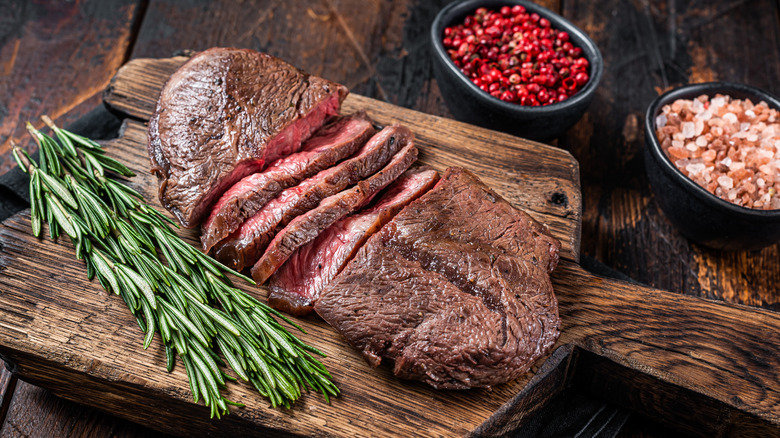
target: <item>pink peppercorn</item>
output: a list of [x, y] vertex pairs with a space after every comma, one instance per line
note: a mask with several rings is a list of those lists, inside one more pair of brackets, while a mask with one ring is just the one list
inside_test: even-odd
[[463, 23], [444, 28], [442, 42], [454, 64], [477, 86], [491, 95], [504, 101], [530, 106], [547, 105], [564, 101], [582, 89], [589, 81], [589, 62], [582, 54], [582, 49], [573, 45], [567, 32], [553, 29], [549, 20], [534, 13], [528, 13], [523, 6], [503, 6], [497, 11], [480, 8], [464, 19]]

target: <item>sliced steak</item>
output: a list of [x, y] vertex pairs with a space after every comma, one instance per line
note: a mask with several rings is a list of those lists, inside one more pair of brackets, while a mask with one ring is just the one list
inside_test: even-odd
[[340, 219], [358, 210], [369, 203], [376, 194], [403, 174], [417, 159], [417, 148], [411, 142], [395, 155], [385, 168], [365, 180], [360, 182], [354, 187], [323, 200], [318, 207], [294, 219], [274, 237], [263, 255], [253, 267], [251, 273], [254, 280], [259, 284], [263, 283], [300, 247], [316, 238], [319, 234]]
[[403, 147], [413, 141], [413, 135], [406, 127], [392, 126], [384, 129], [370, 139], [358, 152], [355, 156], [317, 174], [303, 181], [298, 185], [282, 191], [277, 197], [266, 204], [260, 211], [243, 223], [239, 229], [215, 246], [215, 257], [221, 262], [234, 269], [239, 270], [252, 265], [261, 257], [268, 244], [278, 232], [293, 219], [317, 206], [322, 200], [339, 192], [378, 171]]
[[209, 252], [214, 245], [231, 234], [248, 218], [254, 215], [268, 202], [285, 189], [296, 185], [303, 180], [333, 165], [351, 155], [375, 133], [371, 120], [362, 111], [354, 115], [342, 118], [321, 129], [304, 144], [301, 151], [280, 159], [261, 173], [256, 173], [242, 179], [222, 195], [213, 208], [211, 214], [202, 226], [201, 240], [204, 252]]
[[155, 110], [149, 122], [148, 149], [153, 171], [159, 178], [159, 201], [186, 227], [194, 227], [208, 213], [211, 205], [226, 189], [245, 176], [260, 170], [267, 164], [298, 150], [301, 144], [330, 117], [338, 114], [340, 104], [348, 92], [344, 86], [308, 74], [272, 56], [247, 49], [213, 48], [195, 55], [172, 75], [163, 88]]
[[269, 288], [269, 304], [275, 308], [297, 316], [310, 314], [322, 288], [332, 280], [372, 234], [377, 231], [410, 202], [429, 190], [438, 180], [438, 172], [427, 166], [421, 166], [409, 170], [391, 185], [387, 189], [370, 207], [351, 216], [343, 218], [322, 232], [312, 241], [298, 249], [270, 279]]
[[550, 235], [546, 228], [493, 192], [466, 170], [450, 168], [434, 188], [407, 206], [367, 242], [334, 280], [323, 289], [315, 307], [316, 312], [332, 325], [376, 367], [384, 358], [392, 361], [394, 374], [402, 378], [420, 380], [440, 389], [458, 389], [493, 386], [515, 379], [527, 371], [533, 362], [549, 352], [559, 335], [560, 318], [549, 275], [557, 264], [560, 243]]

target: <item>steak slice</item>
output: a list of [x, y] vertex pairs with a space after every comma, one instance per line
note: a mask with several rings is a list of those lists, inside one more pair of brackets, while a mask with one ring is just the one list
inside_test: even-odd
[[418, 152], [414, 144], [411, 142], [395, 155], [385, 168], [365, 180], [360, 182], [354, 187], [323, 200], [318, 207], [292, 220], [284, 229], [279, 232], [268, 246], [264, 254], [252, 268], [251, 273], [254, 280], [259, 284], [263, 283], [300, 247], [316, 238], [323, 231], [343, 217], [356, 211], [368, 204], [376, 194], [398, 178], [416, 161]]
[[215, 246], [215, 257], [224, 264], [239, 271], [245, 267], [253, 265], [262, 255], [268, 244], [278, 232], [294, 218], [316, 207], [321, 201], [370, 176], [380, 169], [403, 147], [413, 141], [413, 135], [407, 128], [395, 125], [385, 128], [373, 137], [358, 151], [357, 155], [317, 174], [303, 181], [297, 186], [291, 187], [283, 191], [274, 199], [270, 201], [257, 213], [242, 224], [242, 226], [227, 238]]
[[370, 120], [362, 111], [354, 115], [342, 118], [321, 129], [304, 144], [301, 151], [280, 159], [261, 173], [256, 173], [242, 179], [222, 195], [213, 208], [211, 214], [202, 226], [201, 240], [204, 252], [209, 252], [214, 245], [231, 234], [248, 218], [254, 215], [268, 202], [286, 188], [294, 186], [303, 180], [333, 165], [354, 153], [375, 132]]
[[262, 169], [267, 164], [298, 150], [301, 144], [330, 117], [338, 114], [340, 104], [349, 92], [344, 86], [308, 74], [272, 56], [247, 49], [213, 48], [196, 54], [172, 75], [164, 86], [149, 124], [148, 135], [148, 150], [153, 172], [158, 176], [160, 201], [184, 227], [192, 228], [208, 213], [211, 205], [225, 190], [243, 177]]
[[367, 242], [334, 280], [322, 290], [314, 310], [358, 349], [372, 366], [378, 366], [384, 358], [393, 362], [393, 372], [398, 377], [423, 381], [439, 389], [459, 389], [494, 386], [515, 379], [527, 371], [533, 362], [549, 352], [559, 335], [560, 318], [549, 275], [557, 264], [560, 243], [540, 224], [489, 189], [472, 174], [462, 169], [450, 168], [434, 188], [407, 206]]
[[430, 189], [438, 180], [438, 173], [427, 165], [409, 170], [391, 185], [371, 207], [354, 215], [343, 218], [318, 235], [316, 239], [299, 248], [271, 278], [269, 286], [269, 304], [276, 309], [298, 316], [310, 314], [322, 288], [332, 280], [365, 242], [372, 235], [391, 219], [406, 205]]

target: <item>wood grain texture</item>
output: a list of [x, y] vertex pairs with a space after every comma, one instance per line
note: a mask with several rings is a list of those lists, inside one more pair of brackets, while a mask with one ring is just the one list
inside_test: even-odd
[[654, 199], [649, 187], [643, 164], [644, 132], [642, 122], [647, 105], [661, 92], [685, 83], [721, 80], [745, 83], [765, 89], [777, 96], [780, 91], [780, 19], [777, 0], [739, 2], [686, 0], [670, 2], [565, 1], [561, 11], [592, 37], [604, 55], [605, 75], [589, 110], [558, 144], [570, 151], [581, 164], [583, 193], [583, 252], [645, 284], [690, 295], [718, 299], [779, 310], [780, 255], [777, 244], [759, 252], [723, 252], [692, 245], [667, 221]]
[[38, 119], [40, 115], [47, 114], [55, 120], [68, 112], [72, 118], [82, 115], [98, 101], [91, 100], [89, 106], [79, 106], [104, 88], [118, 67], [125, 61], [131, 40], [131, 31], [139, 2], [135, 0], [89, 0], [73, 2], [56, 2], [0, 0], [0, 73], [0, 173], [7, 171], [14, 162], [10, 154], [10, 140], [26, 138], [25, 124], [28, 120], [39, 126], [43, 125]]
[[723, 403], [702, 395], [683, 390], [671, 383], [660, 381], [651, 375], [623, 366], [604, 357], [592, 353], [586, 350], [577, 348], [573, 351], [569, 385], [575, 389], [617, 406], [630, 409], [633, 417], [651, 418], [659, 425], [670, 429], [665, 433], [654, 436], [750, 437], [762, 438], [780, 437], [780, 428], [765, 423], [752, 414], [731, 408]]
[[8, 412], [8, 417], [0, 429], [0, 436], [5, 438], [28, 437], [87, 437], [91, 436], [98, 437], [128, 438], [138, 436], [153, 438], [163, 438], [167, 436], [139, 425], [103, 413], [91, 408], [55, 397], [48, 390], [20, 381]]
[[0, 427], [3, 424], [16, 386], [16, 379], [11, 372], [7, 370], [4, 362], [0, 359]]
[[[499, 409], [504, 417], [490, 419], [499, 424], [516, 424], [527, 411], [512, 408], [523, 401], [514, 398], [534, 373], [490, 391], [435, 391], [421, 384], [397, 381], [386, 366], [373, 370], [330, 328], [317, 319], [301, 321], [308, 333], [300, 337], [328, 353], [325, 362], [344, 393], [329, 406], [314, 394], [307, 396], [290, 411], [268, 410], [258, 396], [243, 385], [231, 385], [228, 397], [249, 405], [218, 423], [205, 421], [205, 408], [190, 402], [184, 372], [180, 366], [171, 374], [160, 373], [165, 359], [157, 341], [146, 351], [138, 349], [142, 335], [121, 302], [85, 279], [83, 266], [72, 259], [70, 245], [31, 239], [27, 214], [12, 218], [0, 228], [0, 265], [5, 275], [0, 278], [0, 343], [4, 354], [19, 364], [19, 374], [70, 400], [76, 398], [164, 431], [272, 434], [284, 431], [299, 434], [363, 436], [381, 434], [461, 435], [472, 431]], [[558, 345], [573, 343], [626, 367], [753, 415], [762, 422], [780, 425], [780, 319], [776, 313], [703, 300], [595, 277], [576, 266], [579, 212], [577, 165], [564, 151], [396, 107], [355, 95], [346, 100], [345, 113], [364, 107], [380, 123], [400, 122], [408, 125], [418, 137], [423, 160], [437, 168], [457, 164], [472, 169], [501, 194], [551, 226], [553, 233], [564, 241], [564, 259], [553, 277], [564, 330]], [[152, 72], [172, 68], [180, 60], [136, 60], [121, 70], [105, 97], [107, 103], [138, 118], [146, 117], [162, 82]], [[110, 145], [111, 154], [127, 163], [140, 175], [131, 184], [148, 196], [155, 196], [156, 182], [147, 171], [145, 127], [140, 122], [127, 122], [122, 137]], [[550, 190], [562, 191], [565, 205], [548, 201]], [[55, 283], [68, 292], [67, 298], [47, 292]], [[146, 72], [133, 84], [122, 83], [135, 80], [133, 72]], [[57, 270], [41, 270], [39, 266], [59, 266]], [[265, 289], [251, 291], [265, 297]], [[156, 88], [138, 91], [156, 82]], [[184, 236], [196, 243], [194, 233]]]
[[[216, 46], [234, 46], [258, 49], [283, 58], [297, 66], [320, 76], [341, 82], [356, 92], [393, 100], [383, 88], [392, 85], [376, 72], [383, 68], [378, 62], [382, 53], [402, 52], [401, 38], [409, 1], [390, 2], [351, 0], [290, 0], [253, 0], [242, 2], [240, 8], [231, 0], [194, 0], [185, 4], [159, 1], [150, 3], [132, 57], [167, 57], [180, 50], [201, 50]], [[220, 31], [206, 32], [202, 29], [216, 29]], [[434, 2], [429, 8], [438, 8]]]
[[[436, 13], [453, 0], [403, 0], [390, 2], [355, 0], [252, 0], [243, 2], [239, 9], [232, 0], [191, 0], [185, 5], [159, 1], [150, 2], [132, 58], [167, 57], [181, 50], [201, 50], [214, 46], [236, 46], [265, 51], [287, 60], [303, 69], [346, 85], [355, 93], [420, 111], [443, 116], [449, 115], [433, 76], [427, 31]], [[537, 2], [556, 12], [560, 10], [561, 0], [543, 0]], [[201, 30], [216, 28], [220, 31], [206, 32]]]
[[575, 359], [573, 352], [576, 347], [570, 344], [556, 349], [543, 364], [525, 388], [504, 405], [474, 431], [473, 435], [481, 437], [499, 437], [510, 436], [527, 422], [540, 410], [545, 408], [548, 403], [570, 385], [570, 376]]

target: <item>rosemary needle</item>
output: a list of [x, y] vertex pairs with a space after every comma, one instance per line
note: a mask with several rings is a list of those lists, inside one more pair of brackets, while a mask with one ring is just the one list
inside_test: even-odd
[[159, 333], [166, 351], [166, 369], [172, 371], [176, 353], [185, 365], [194, 401], [202, 399], [214, 418], [229, 413], [228, 405], [242, 405], [229, 401], [221, 392], [232, 377], [224, 372], [229, 368], [241, 379], [248, 382], [274, 406], [288, 407], [299, 398], [303, 389], [322, 393], [326, 400], [339, 393], [324, 366], [311, 354], [322, 355], [318, 350], [300, 341], [276, 320], [281, 318], [303, 332], [303, 329], [265, 304], [235, 287], [226, 275], [228, 271], [253, 284], [251, 279], [231, 271], [182, 240], [171, 228], [172, 221], [145, 202], [143, 196], [130, 187], [107, 176], [113, 174], [127, 178], [134, 176], [133, 172], [119, 161], [107, 156], [99, 143], [55, 126], [45, 115], [43, 119], [54, 134], [54, 138], [41, 132], [28, 123], [27, 129], [39, 147], [39, 159], [37, 163], [23, 149], [15, 145], [13, 154], [20, 168], [30, 175], [31, 223], [33, 234], [39, 238], [46, 221], [52, 240], [65, 233], [74, 244], [76, 257], [85, 261], [88, 279], [97, 278], [103, 288], [118, 295], [123, 299], [145, 333], [143, 347], [148, 349], [155, 333]]

